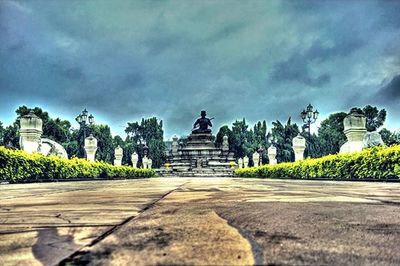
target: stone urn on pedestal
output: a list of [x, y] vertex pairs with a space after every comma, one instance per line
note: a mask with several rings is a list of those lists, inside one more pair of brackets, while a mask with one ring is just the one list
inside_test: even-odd
[[172, 154], [173, 156], [177, 156], [178, 155], [178, 151], [179, 147], [178, 139], [175, 135], [172, 139]]
[[304, 137], [299, 134], [292, 140], [293, 148], [295, 155], [295, 161], [303, 160], [304, 158], [304, 153], [306, 146], [306, 141]]
[[223, 138], [222, 146], [222, 150], [223, 152], [227, 152], [229, 151], [229, 147], [228, 136], [224, 135]]
[[115, 154], [114, 165], [119, 166], [121, 166], [122, 162], [123, 153], [123, 149], [119, 146], [118, 145], [115, 149]]
[[249, 163], [249, 159], [248, 156], [245, 156], [243, 159], [243, 168], [248, 168]]
[[93, 162], [95, 161], [95, 156], [97, 149], [97, 140], [91, 133], [90, 136], [85, 139], [84, 144], [84, 148], [86, 152], [86, 157], [88, 161]]
[[276, 156], [277, 154], [277, 150], [275, 146], [272, 145], [268, 148], [267, 153], [268, 151], [269, 164], [272, 165], [277, 164]]
[[254, 152], [252, 156], [254, 167], [259, 166], [260, 164], [260, 154], [258, 152]]
[[240, 158], [238, 160], [238, 166], [239, 168], [243, 168], [243, 160], [244, 159]]
[[35, 115], [33, 111], [30, 111], [27, 115], [20, 117], [20, 143], [21, 149], [29, 153], [38, 152], [39, 146], [41, 141], [42, 129], [42, 120]]
[[344, 133], [348, 141], [342, 145], [340, 149], [340, 153], [358, 152], [362, 150], [364, 146], [364, 136], [367, 132], [366, 127], [366, 119], [363, 114], [357, 113], [356, 109], [352, 109], [349, 115], [345, 117], [343, 121], [344, 129]]
[[138, 155], [135, 151], [131, 156], [131, 159], [132, 165], [135, 169], [137, 167], [138, 159], [139, 161]]

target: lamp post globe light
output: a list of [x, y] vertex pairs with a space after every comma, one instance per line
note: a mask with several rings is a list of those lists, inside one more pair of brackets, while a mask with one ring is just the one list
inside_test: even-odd
[[313, 111], [313, 107], [310, 103], [300, 114], [301, 117], [304, 123], [303, 127], [303, 131], [304, 129], [308, 129], [309, 137], [310, 139], [311, 135], [310, 131], [311, 127], [311, 124], [315, 123], [318, 118], [319, 113], [318, 110]]
[[90, 125], [94, 124], [94, 117], [92, 114], [88, 115], [88, 110], [87, 112], [86, 107], [82, 112], [82, 113], [78, 115], [75, 119], [78, 123], [79, 124], [81, 129], [83, 130], [84, 140], [86, 139], [87, 131]]

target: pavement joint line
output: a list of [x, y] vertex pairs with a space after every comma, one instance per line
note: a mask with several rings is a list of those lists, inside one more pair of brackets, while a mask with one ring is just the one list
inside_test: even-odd
[[83, 246], [75, 251], [71, 254], [60, 261], [57, 265], [66, 265], [67, 262], [73, 260], [73, 258], [81, 254], [82, 250], [82, 249], [93, 246], [100, 242], [110, 235], [114, 233], [120, 228], [124, 225], [137, 218], [146, 211], [152, 208], [159, 202], [172, 193], [178, 190], [185, 185], [191, 181], [187, 181], [182, 184], [164, 194], [159, 198], [153, 201], [147, 205], [142, 209], [138, 211], [137, 215], [128, 217], [120, 223], [115, 225], [110, 229], [100, 235], [94, 239], [88, 244]]

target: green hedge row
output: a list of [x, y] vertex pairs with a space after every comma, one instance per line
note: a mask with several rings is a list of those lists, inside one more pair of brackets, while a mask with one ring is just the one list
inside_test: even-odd
[[239, 177], [277, 178], [298, 178], [311, 179], [315, 178], [338, 179], [374, 179], [379, 180], [396, 179], [400, 179], [400, 145], [388, 147], [376, 147], [364, 150], [360, 152], [354, 153], [331, 155], [315, 159], [310, 159], [289, 163], [282, 163], [274, 165], [266, 165], [258, 167], [239, 169], [235, 169], [235, 175]]
[[83, 159], [74, 158], [70, 159], [64, 159], [54, 156], [44, 156], [40, 154], [29, 154], [20, 150], [10, 150], [0, 146], [0, 180], [12, 182], [41, 181], [46, 181], [64, 179], [82, 179], [105, 178], [143, 178], [155, 176], [154, 170], [150, 169], [140, 169], [127, 166], [115, 166], [102, 162], [89, 162]]

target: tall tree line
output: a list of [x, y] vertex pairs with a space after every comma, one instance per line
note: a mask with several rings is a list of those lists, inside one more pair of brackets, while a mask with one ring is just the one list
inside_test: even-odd
[[[251, 160], [251, 155], [258, 150], [261, 145], [266, 150], [272, 143], [277, 149], [277, 162], [289, 162], [294, 160], [294, 154], [292, 146], [292, 139], [299, 134], [306, 138], [306, 144], [305, 157], [315, 158], [331, 154], [335, 154], [339, 152], [340, 148], [347, 140], [344, 132], [343, 120], [349, 113], [344, 112], [332, 113], [327, 119], [322, 121], [317, 132], [310, 135], [306, 131], [300, 132], [300, 127], [295, 123], [292, 122], [290, 117], [284, 124], [279, 120], [272, 122], [272, 128], [268, 134], [265, 121], [260, 121], [255, 124], [253, 128], [250, 128], [245, 119], [237, 120], [232, 124], [231, 129], [227, 124], [221, 127], [216, 137], [216, 144], [221, 145], [224, 134], [228, 136], [230, 149], [234, 152], [236, 158], [241, 158], [247, 155]], [[383, 126], [387, 114], [385, 109], [380, 110], [376, 107], [368, 105], [363, 108], [352, 108], [352, 110], [366, 116], [366, 127], [369, 132], [377, 130]], [[385, 128], [379, 131], [385, 144], [387, 145], [400, 144], [400, 132], [392, 132]], [[263, 161], [267, 162], [265, 151], [263, 155]]]

